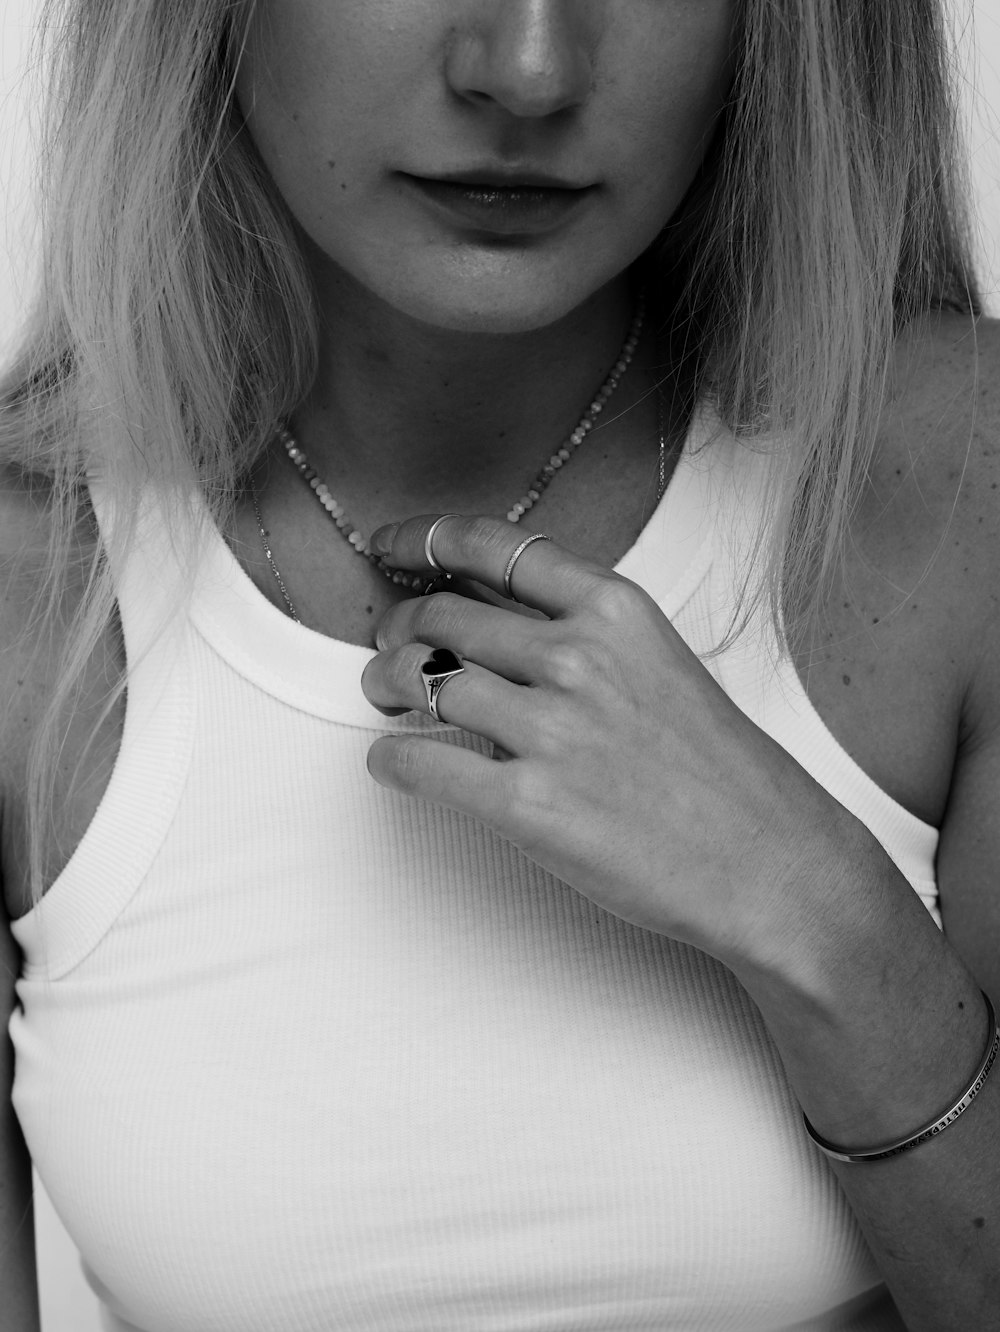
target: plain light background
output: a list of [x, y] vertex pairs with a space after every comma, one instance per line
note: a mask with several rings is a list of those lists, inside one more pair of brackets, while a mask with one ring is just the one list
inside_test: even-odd
[[[0, 359], [11, 349], [30, 289], [34, 263], [34, 221], [31, 203], [32, 162], [30, 122], [35, 93], [35, 74], [30, 65], [29, 42], [40, 0], [4, 0], [0, 20], [0, 200], [4, 201], [0, 223]], [[961, 42], [965, 112], [978, 217], [979, 261], [988, 308], [1000, 316], [1000, 0], [950, 0]], [[39, 1186], [36, 1206], [42, 1300], [43, 1332], [99, 1332], [95, 1303], [80, 1274], [76, 1252], [60, 1225], [43, 1190]]]

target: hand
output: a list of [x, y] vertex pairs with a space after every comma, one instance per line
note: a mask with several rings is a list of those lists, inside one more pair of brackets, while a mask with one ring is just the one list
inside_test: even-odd
[[[526, 548], [510, 577], [517, 600], [544, 613], [530, 619], [509, 602], [495, 605], [445, 591], [397, 604], [382, 620], [375, 639], [379, 651], [364, 671], [362, 686], [371, 704], [385, 713], [428, 708], [419, 669], [435, 648], [447, 647], [464, 659], [466, 670], [446, 683], [439, 699], [443, 719], [488, 738], [508, 761], [499, 762], [423, 735], [383, 736], [370, 747], [368, 770], [380, 784], [459, 810], [486, 823], [542, 866], [602, 907], [634, 924], [684, 940], [729, 961], [744, 960], [766, 934], [772, 953], [775, 929], [798, 928], [793, 907], [803, 875], [833, 874], [845, 852], [844, 821], [857, 822], [788, 755], [732, 703], [647, 594], [633, 583], [544, 540]], [[451, 517], [434, 534], [434, 555], [446, 569], [501, 593], [506, 562], [526, 534], [500, 519]], [[433, 516], [414, 518], [372, 536], [389, 565], [426, 573], [424, 543]]]

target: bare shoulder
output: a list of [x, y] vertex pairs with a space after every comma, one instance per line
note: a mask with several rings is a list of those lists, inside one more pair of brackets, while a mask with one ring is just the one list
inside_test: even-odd
[[1000, 558], [1000, 321], [941, 313], [908, 328], [900, 338], [869, 486], [854, 527], [866, 568], [884, 583], [883, 606], [922, 604], [937, 617], [945, 616], [953, 633], [971, 634], [965, 664], [972, 671], [987, 623], [1000, 634], [1000, 605], [995, 578]]
[[930, 516], [940, 512], [956, 520], [960, 531], [969, 525], [986, 527], [983, 537], [991, 536], [990, 516], [998, 513], [997, 484], [1000, 480], [1000, 320], [943, 314], [930, 317], [907, 330], [899, 340], [873, 479], [884, 499], [898, 492], [904, 516], [912, 506]]

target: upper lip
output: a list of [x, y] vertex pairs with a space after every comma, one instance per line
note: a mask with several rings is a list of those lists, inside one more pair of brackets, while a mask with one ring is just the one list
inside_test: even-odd
[[507, 188], [557, 189], [567, 191], [580, 191], [591, 187], [592, 182], [579, 183], [561, 178], [548, 173], [529, 169], [504, 170], [494, 168], [474, 168], [424, 175], [414, 175], [415, 179], [438, 183], [451, 183], [470, 187]]

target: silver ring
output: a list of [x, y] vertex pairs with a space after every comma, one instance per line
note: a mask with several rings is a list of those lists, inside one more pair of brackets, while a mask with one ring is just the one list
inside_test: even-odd
[[438, 648], [433, 650], [431, 658], [421, 665], [421, 674], [430, 715], [436, 721], [442, 721], [438, 711], [438, 697], [445, 683], [456, 675], [463, 673], [466, 669], [457, 655], [446, 648]]
[[438, 528], [447, 518], [460, 516], [456, 514], [446, 514], [437, 518], [430, 527], [425, 538], [424, 547], [424, 555], [426, 563], [437, 572], [442, 573], [447, 572], [442, 565], [438, 562], [433, 553], [433, 538]]
[[517, 562], [526, 549], [534, 542], [541, 540], [552, 540], [547, 534], [536, 533], [530, 535], [522, 541], [512, 553], [507, 563], [503, 576], [504, 596], [511, 599], [515, 599], [511, 590], [511, 577]]

